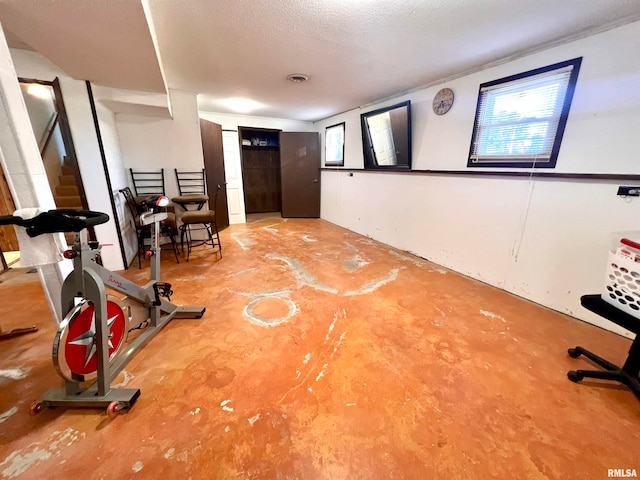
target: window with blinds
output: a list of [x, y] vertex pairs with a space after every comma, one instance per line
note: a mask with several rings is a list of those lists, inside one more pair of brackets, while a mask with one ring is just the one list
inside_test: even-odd
[[551, 168], [555, 167], [582, 59], [578, 58], [483, 84], [480, 88], [469, 158], [467, 165], [471, 167], [517, 167], [528, 168], [532, 167]]

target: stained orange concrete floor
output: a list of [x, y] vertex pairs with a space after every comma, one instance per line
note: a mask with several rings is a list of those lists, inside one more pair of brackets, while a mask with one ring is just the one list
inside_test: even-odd
[[[631, 341], [562, 315], [320, 220], [262, 218], [246, 225], [233, 226], [221, 233], [225, 254], [221, 260], [204, 247], [194, 250], [189, 262], [174, 263], [168, 253], [163, 258], [163, 279], [173, 284], [175, 303], [208, 307], [201, 320], [174, 320], [136, 356], [115, 382], [142, 389], [142, 395], [130, 411], [112, 420], [101, 410], [48, 409], [33, 417], [28, 415], [29, 404], [45, 390], [62, 384], [51, 363], [51, 344], [56, 330], [38, 282], [0, 282], [0, 324], [4, 329], [37, 324], [40, 332], [0, 343], [0, 478], [43, 478], [344, 479], [606, 479], [608, 468], [640, 468], [640, 403], [626, 388], [593, 383], [573, 384], [566, 379], [568, 369], [591, 367], [585, 360], [568, 358], [566, 348], [580, 344], [615, 362], [623, 362]], [[142, 284], [149, 272], [133, 268], [124, 274]]]

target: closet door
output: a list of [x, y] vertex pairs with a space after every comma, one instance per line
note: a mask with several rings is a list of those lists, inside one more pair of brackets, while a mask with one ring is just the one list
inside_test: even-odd
[[246, 209], [246, 213], [252, 213], [275, 212], [280, 211], [280, 161], [278, 147], [267, 147], [245, 146], [242, 150], [242, 169]]
[[280, 132], [280, 151], [282, 202], [282, 217], [297, 217], [320, 218], [320, 169], [321, 163], [319, 134], [315, 132]]

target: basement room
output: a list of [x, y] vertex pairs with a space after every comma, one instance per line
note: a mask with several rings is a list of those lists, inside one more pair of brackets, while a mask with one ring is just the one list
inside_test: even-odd
[[640, 185], [640, 56], [640, 3], [636, 0], [339, 1], [71, 0], [0, 1], [0, 480], [65, 478], [320, 479], [571, 479], [636, 478], [640, 469]]

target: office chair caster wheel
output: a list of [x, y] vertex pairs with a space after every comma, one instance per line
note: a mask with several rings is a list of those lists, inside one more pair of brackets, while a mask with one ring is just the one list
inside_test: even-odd
[[582, 354], [575, 348], [570, 348], [569, 350], [568, 348], [568, 353], [571, 358], [577, 358]]
[[29, 414], [30, 416], [34, 416], [41, 412], [43, 408], [43, 403], [39, 401], [35, 400], [31, 403], [29, 410]]
[[584, 378], [583, 375], [576, 371], [569, 371], [567, 375], [570, 381], [574, 382], [575, 383], [579, 382]]
[[118, 401], [112, 401], [107, 407], [106, 412], [108, 417], [110, 418], [114, 418], [118, 416], [125, 407], [126, 406], [122, 403]]

